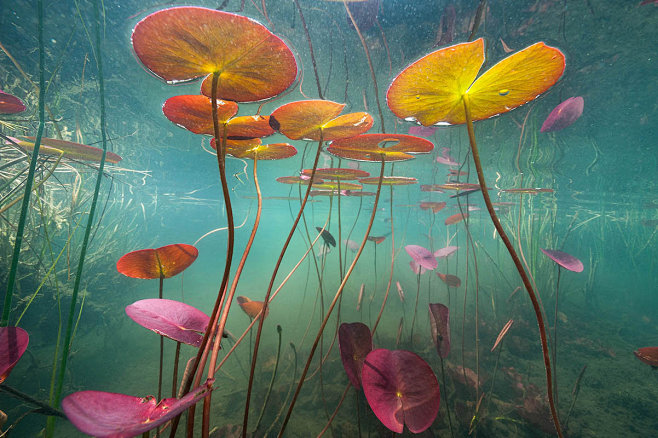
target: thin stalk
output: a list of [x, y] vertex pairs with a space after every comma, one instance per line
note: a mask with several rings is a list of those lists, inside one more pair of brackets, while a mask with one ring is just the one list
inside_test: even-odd
[[443, 404], [445, 405], [449, 426], [451, 437], [455, 438], [454, 437], [454, 432], [452, 423], [451, 418], [449, 405], [447, 401], [448, 396], [446, 383], [445, 374], [444, 361], [442, 356], [439, 356], [441, 365], [442, 382], [444, 390], [447, 393], [445, 394], [446, 402]]
[[546, 375], [546, 380], [547, 394], [552, 417], [558, 436], [563, 438], [563, 435], [554, 401], [552, 383], [552, 371], [544, 321], [539, 303], [536, 294], [517, 254], [513, 246], [501, 224], [494, 210], [487, 188], [476, 142], [473, 124], [469, 108], [469, 99], [468, 95], [462, 95], [464, 107], [467, 128], [471, 150], [483, 196], [486, 206], [495, 228], [503, 241], [507, 250], [510, 255], [527, 291], [533, 306], [539, 330], [542, 351]]
[[180, 354], [181, 342], [177, 341], [176, 350], [175, 349], [174, 367], [173, 371], [172, 390], [172, 397], [176, 397], [177, 391], [177, 384], [178, 374], [179, 362]]
[[[164, 336], [161, 335], [160, 338], [159, 364], [158, 392], [158, 399], [157, 397], [158, 403], [162, 398], [162, 389], [163, 367], [164, 345]], [[163, 286], [164, 276], [162, 272], [159, 279], [159, 299], [163, 299]]]
[[282, 329], [281, 325], [277, 325], [278, 340], [278, 344], [275, 365], [272, 375], [265, 398], [253, 434], [256, 435], [257, 433], [264, 415], [266, 407], [270, 397], [273, 386], [275, 381], [279, 363], [281, 349], [282, 335]]
[[556, 284], [555, 301], [555, 307], [553, 335], [553, 358], [552, 363], [556, 370], [556, 374], [554, 378], [553, 385], [554, 392], [555, 396], [555, 403], [558, 407], [558, 399], [557, 376], [557, 338], [558, 316], [558, 308], [559, 288], [561, 272], [561, 268], [558, 264], [558, 272]]
[[369, 223], [360, 246], [353, 261], [347, 271], [343, 280], [340, 285], [319, 329], [302, 373], [294, 395], [281, 428], [277, 437], [282, 437], [293, 410], [296, 401], [298, 397], [304, 382], [315, 352], [317, 348], [325, 327], [334, 308], [347, 282], [359, 259], [364, 247], [373, 224], [381, 191], [381, 186], [384, 174], [385, 161], [382, 157], [379, 180], [375, 200]]

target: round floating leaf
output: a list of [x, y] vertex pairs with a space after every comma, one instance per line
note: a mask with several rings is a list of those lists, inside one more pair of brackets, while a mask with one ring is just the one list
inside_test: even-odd
[[14, 114], [22, 112], [26, 110], [24, 103], [17, 97], [11, 94], [4, 92], [0, 90], [0, 114]]
[[431, 152], [433, 148], [433, 143], [423, 138], [400, 134], [364, 134], [355, 137], [333, 141], [326, 150], [337, 157], [360, 161], [402, 161], [414, 158], [413, 154], [425, 154]]
[[[59, 156], [60, 151], [64, 153], [63, 157], [69, 158], [74, 160], [91, 161], [100, 162], [102, 158], [103, 150], [99, 148], [77, 143], [61, 140], [42, 137], [39, 152], [40, 155], [52, 155]], [[35, 137], [28, 136], [17, 139], [11, 138], [23, 149], [29, 152], [34, 149]], [[118, 163], [122, 158], [118, 155], [108, 151], [106, 154], [106, 162], [113, 164]]]
[[364, 187], [359, 184], [347, 182], [329, 181], [324, 181], [320, 183], [313, 183], [313, 188], [323, 190], [336, 190], [340, 189], [341, 191], [350, 190], [348, 191], [360, 190]]
[[194, 246], [186, 244], [173, 244], [154, 249], [146, 249], [134, 251], [126, 254], [117, 261], [117, 270], [124, 275], [134, 278], [146, 279], [167, 278], [175, 276], [184, 270], [195, 261], [198, 255], [198, 251]]
[[227, 135], [229, 139], [245, 139], [266, 137], [271, 135], [275, 132], [271, 127], [269, 121], [269, 116], [254, 115], [252, 116], [241, 116], [230, 119], [227, 123]]
[[286, 143], [280, 143], [263, 145], [258, 138], [257, 144], [251, 145], [227, 145], [227, 154], [228, 154], [237, 158], [243, 158], [263, 160], [273, 160], [289, 158], [297, 154], [297, 149]]
[[338, 334], [341, 359], [345, 370], [352, 385], [357, 389], [361, 388], [361, 374], [365, 358], [373, 348], [372, 338], [370, 330], [365, 324], [358, 322], [353, 323], [341, 323]]
[[0, 384], [6, 379], [13, 368], [26, 350], [29, 342], [29, 337], [26, 331], [18, 327], [6, 326], [0, 328]]
[[[284, 176], [276, 178], [276, 181], [281, 183], [288, 184], [301, 184], [306, 185], [311, 181], [307, 178], [303, 178], [299, 176]], [[314, 184], [318, 182], [318, 184], [323, 182], [323, 180], [317, 178], [314, 180]]]
[[429, 306], [431, 330], [432, 338], [438, 353], [441, 358], [446, 358], [450, 351], [450, 337], [449, 314], [449, 310], [447, 306], [439, 303], [430, 303]]
[[[170, 121], [194, 133], [198, 134], [213, 135], [214, 133], [212, 117], [212, 108], [211, 99], [202, 95], [178, 95], [167, 99], [163, 105], [163, 113]], [[218, 122], [222, 125], [225, 123], [238, 112], [238, 107], [237, 103], [230, 101], [217, 100], [217, 114]]]
[[420, 433], [430, 427], [438, 413], [440, 402], [440, 394], [438, 382], [431, 368], [424, 360], [414, 353], [403, 350], [390, 351], [385, 349], [376, 349], [367, 354], [362, 371], [362, 385], [368, 402], [373, 411], [384, 426], [397, 433], [402, 433], [405, 424], [412, 433]]
[[362, 112], [354, 113], [338, 116], [346, 105], [326, 100], [306, 100], [288, 103], [276, 109], [270, 116], [270, 124], [273, 128], [289, 138], [295, 140], [301, 139], [318, 141], [322, 138], [327, 141], [356, 136], [370, 129], [373, 124], [373, 119], [369, 114]]
[[166, 337], [199, 348], [203, 337], [197, 332], [205, 332], [210, 318], [201, 311], [185, 303], [166, 299], [144, 299], [127, 306], [125, 310], [128, 316], [134, 321], [144, 327]]
[[634, 351], [635, 356], [641, 361], [653, 367], [658, 367], [658, 347], [644, 347]]
[[205, 397], [212, 388], [213, 379], [208, 379], [206, 383], [194, 389], [180, 399], [172, 398], [164, 399], [158, 403], [154, 396], [137, 397], [121, 394], [97, 391], [82, 391], [71, 394], [63, 399], [61, 405], [65, 414], [74, 426], [84, 433], [96, 437], [106, 437], [119, 438], [136, 436], [155, 428], [173, 418]]
[[423, 247], [416, 245], [406, 245], [405, 248], [406, 252], [411, 256], [413, 260], [421, 266], [429, 270], [434, 270], [438, 265], [438, 263], [432, 252]]
[[[416, 184], [417, 182], [416, 178], [411, 177], [391, 176], [386, 176], [382, 178], [381, 185], [407, 185]], [[370, 177], [359, 180], [360, 183], [368, 185], [379, 185], [379, 177]]]
[[539, 193], [553, 193], [554, 191], [553, 189], [545, 188], [515, 188], [511, 189], [504, 189], [500, 191], [504, 193], [522, 194], [535, 195]]
[[557, 250], [544, 249], [540, 248], [542, 252], [556, 263], [561, 266], [568, 270], [575, 272], [582, 272], [584, 268], [583, 264], [580, 260], [573, 256], [567, 253]]
[[424, 210], [426, 210], [431, 209], [434, 214], [435, 214], [442, 210], [447, 205], [446, 202], [440, 202], [424, 201], [420, 203], [420, 208]]
[[[337, 168], [317, 168], [315, 174], [315, 176], [322, 179], [335, 180], [354, 180], [371, 176], [368, 172], [359, 169]], [[312, 169], [304, 169], [301, 174], [308, 177], [312, 174]]]
[[462, 96], [468, 95], [471, 114], [474, 121], [485, 119], [511, 110], [532, 100], [555, 84], [564, 71], [565, 63], [564, 55], [558, 49], [547, 46], [541, 41], [503, 59], [475, 80], [477, 74], [485, 60], [484, 42], [481, 38], [476, 41], [454, 45], [432, 52], [410, 65], [395, 78], [387, 92], [387, 102], [392, 112], [400, 118], [415, 119], [425, 126], [441, 123], [454, 124], [466, 123]]
[[367, 235], [367, 240], [370, 241], [374, 242], [375, 244], [379, 244], [383, 242], [386, 238], [386, 236], [375, 236], [369, 235], [368, 237]]
[[[264, 306], [264, 301], [254, 301], [244, 296], [239, 296], [235, 299], [237, 299], [239, 305], [246, 314], [252, 319], [257, 317], [262, 310]], [[265, 313], [265, 317], [268, 315], [269, 311], [269, 305]]]
[[579, 96], [577, 97], [572, 97], [562, 102], [553, 109], [542, 125], [540, 132], [548, 132], [561, 130], [573, 124], [582, 114], [584, 107], [584, 99]]
[[445, 225], [449, 225], [457, 223], [463, 220], [469, 216], [467, 213], [458, 213], [453, 215], [452, 215], [445, 219]]
[[[132, 34], [133, 47], [138, 58], [155, 75], [170, 83], [176, 83], [218, 73], [217, 98], [240, 102], [264, 100], [281, 93], [293, 82], [297, 74], [297, 64], [291, 51], [282, 40], [254, 20], [235, 14], [199, 7], [174, 7], [150, 14], [136, 25]], [[211, 76], [202, 85], [202, 93], [210, 97]]]

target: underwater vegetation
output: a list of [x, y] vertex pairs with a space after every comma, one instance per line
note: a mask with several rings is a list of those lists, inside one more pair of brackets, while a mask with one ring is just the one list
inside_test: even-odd
[[[644, 437], [654, 426], [658, 340], [655, 322], [657, 200], [646, 194], [640, 210], [610, 211], [601, 193], [586, 199], [588, 177], [598, 178], [604, 156], [589, 128], [599, 105], [592, 90], [574, 78], [595, 74], [598, 63], [584, 65], [567, 30], [567, 2], [533, 1], [515, 13], [529, 16], [508, 30], [501, 3], [361, 0], [226, 2], [193, 6], [132, 4], [120, 13], [99, 1], [70, 3], [76, 22], [67, 38], [44, 35], [49, 9], [39, 0], [29, 20], [36, 30], [32, 49], [19, 54], [0, 36], [0, 220], [3, 304], [0, 327], [0, 435], [128, 437], [377, 436], [423, 434], [429, 436], [601, 436], [602, 431]], [[599, 13], [586, 1], [576, 9], [594, 21]], [[618, 287], [634, 281], [646, 288], [635, 295]], [[584, 152], [570, 143], [585, 144], [595, 157], [580, 164]], [[643, 127], [657, 111], [648, 108], [638, 123]]]

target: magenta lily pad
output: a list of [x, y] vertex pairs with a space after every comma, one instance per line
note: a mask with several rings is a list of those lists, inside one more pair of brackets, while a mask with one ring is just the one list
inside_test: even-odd
[[440, 249], [434, 252], [434, 257], [438, 259], [439, 258], [446, 258], [450, 256], [459, 249], [458, 248], [457, 246], [447, 246], [445, 247]]
[[418, 275], [418, 274], [422, 275], [429, 270], [424, 267], [423, 267], [417, 263], [413, 260], [409, 262], [410, 267], [414, 274]]
[[23, 102], [17, 97], [13, 95], [0, 90], [0, 114], [14, 114], [19, 113], [25, 111], [26, 108]]
[[446, 358], [450, 351], [450, 338], [449, 315], [449, 310], [447, 306], [439, 303], [430, 303], [429, 306], [430, 316], [431, 332], [434, 343], [438, 353], [441, 358]]
[[120, 438], [136, 436], [155, 428], [173, 418], [205, 397], [212, 388], [213, 379], [208, 379], [204, 384], [193, 390], [180, 399], [172, 398], [164, 399], [158, 403], [153, 396], [137, 397], [121, 394], [98, 391], [82, 391], [74, 393], [64, 398], [61, 403], [62, 409], [71, 423], [83, 433], [100, 438], [105, 437]]
[[361, 376], [364, 360], [373, 348], [372, 338], [370, 330], [365, 324], [358, 322], [353, 323], [342, 323], [339, 328], [339, 343], [341, 359], [345, 370], [348, 377], [353, 386], [358, 389], [361, 388]]
[[407, 245], [405, 248], [406, 252], [411, 256], [413, 260], [421, 266], [429, 270], [435, 269], [438, 265], [438, 263], [432, 252], [423, 247], [416, 245]]
[[544, 249], [540, 248], [541, 251], [547, 256], [560, 266], [568, 270], [575, 272], [582, 272], [584, 268], [583, 264], [580, 260], [573, 256], [567, 253], [557, 250]]
[[414, 353], [404, 350], [398, 350], [376, 349], [369, 353], [365, 360], [362, 372], [362, 382], [365, 395], [372, 410], [384, 426], [397, 433], [402, 433], [405, 424], [412, 433], [420, 433], [430, 427], [438, 413], [440, 402], [440, 394], [438, 382], [431, 368], [424, 360]]
[[127, 315], [137, 323], [146, 328], [176, 341], [197, 347], [202, 343], [202, 336], [197, 332], [205, 332], [209, 322], [209, 317], [201, 311], [185, 303], [166, 299], [146, 299], [135, 302], [125, 308]]
[[29, 337], [26, 331], [18, 327], [9, 326], [5, 327], [0, 327], [0, 383], [4, 382], [13, 368], [26, 350], [29, 342]]
[[539, 132], [548, 132], [561, 130], [571, 125], [581, 116], [584, 108], [584, 99], [579, 96], [577, 97], [572, 97], [564, 101], [555, 107], [544, 122]]

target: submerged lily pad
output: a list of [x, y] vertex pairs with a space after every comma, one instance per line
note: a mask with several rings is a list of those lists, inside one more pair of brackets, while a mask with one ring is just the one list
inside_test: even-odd
[[26, 350], [29, 342], [29, 337], [26, 331], [22, 328], [10, 326], [0, 327], [0, 383], [4, 382], [13, 368]]
[[197, 259], [198, 251], [194, 246], [186, 244], [173, 244], [154, 249], [146, 249], [134, 251], [126, 254], [117, 261], [117, 270], [124, 275], [134, 278], [147, 279], [168, 278], [176, 275], [183, 271]]

